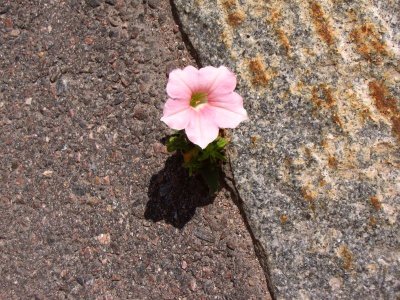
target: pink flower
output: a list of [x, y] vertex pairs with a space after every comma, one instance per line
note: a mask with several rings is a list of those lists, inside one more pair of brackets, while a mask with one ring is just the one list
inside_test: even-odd
[[177, 130], [185, 130], [188, 139], [193, 143], [199, 145], [203, 150], [210, 143], [216, 139], [219, 133], [219, 128], [234, 128], [238, 126], [240, 122], [248, 119], [246, 110], [243, 107], [243, 100], [241, 96], [234, 92], [236, 85], [236, 76], [224, 66], [217, 68], [209, 66], [199, 69], [189, 66], [182, 70], [177, 68], [170, 73], [168, 83], [166, 89], [169, 98], [165, 104], [161, 121], [165, 122], [171, 128]]

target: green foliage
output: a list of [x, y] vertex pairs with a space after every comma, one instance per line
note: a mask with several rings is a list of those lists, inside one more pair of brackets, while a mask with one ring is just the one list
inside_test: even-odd
[[203, 179], [207, 185], [211, 194], [212, 194], [218, 191], [220, 186], [219, 179], [220, 172], [220, 168], [218, 166], [210, 164], [207, 164], [198, 170]]
[[166, 144], [168, 153], [169, 152], [173, 152], [177, 150], [184, 151], [185, 151], [189, 150], [189, 146], [188, 142], [189, 142], [185, 136], [180, 132], [174, 134], [168, 137]]
[[184, 161], [183, 165], [188, 171], [190, 176], [197, 173], [201, 175], [203, 179], [209, 188], [210, 193], [216, 192], [219, 188], [219, 184], [220, 164], [226, 160], [225, 151], [224, 152], [225, 147], [228, 143], [228, 140], [219, 136], [203, 150], [198, 146], [190, 142], [183, 131], [180, 131], [170, 136], [169, 136], [166, 143], [167, 149], [170, 152], [178, 151], [182, 153]]

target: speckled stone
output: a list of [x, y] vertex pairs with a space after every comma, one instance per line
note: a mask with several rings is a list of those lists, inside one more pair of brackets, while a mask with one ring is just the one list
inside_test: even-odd
[[400, 7], [396, 1], [328, 1], [186, 0], [174, 0], [183, 28], [196, 50], [203, 65], [226, 65], [238, 74], [238, 90], [244, 97], [251, 121], [232, 131], [233, 146], [231, 156], [234, 176], [250, 226], [257, 241], [256, 245], [269, 281], [271, 291], [276, 299], [400, 299], [400, 242], [399, 233], [400, 175]]

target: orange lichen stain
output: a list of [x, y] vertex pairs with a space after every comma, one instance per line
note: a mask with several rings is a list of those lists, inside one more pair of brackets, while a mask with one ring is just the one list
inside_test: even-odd
[[240, 10], [237, 10], [231, 13], [228, 13], [227, 19], [227, 23], [232, 26], [235, 27], [241, 24], [245, 20], [246, 16], [244, 12]]
[[325, 149], [328, 149], [329, 145], [329, 143], [326, 139], [322, 139], [321, 143], [321, 147]]
[[387, 48], [384, 42], [381, 38], [373, 24], [369, 23], [356, 28], [350, 33], [350, 37], [351, 41], [355, 43], [357, 52], [363, 57], [367, 60], [378, 64], [383, 56], [388, 54]]
[[349, 21], [353, 22], [357, 21], [357, 14], [354, 9], [349, 9], [346, 13], [349, 20]]
[[249, 68], [251, 75], [251, 81], [253, 85], [266, 86], [267, 86], [269, 82], [272, 78], [274, 74], [270, 71], [267, 70], [264, 62], [260, 55], [255, 58], [250, 60], [249, 63]]
[[375, 226], [377, 225], [377, 221], [375, 217], [374, 216], [370, 216], [369, 221], [369, 225], [374, 227]]
[[329, 87], [325, 86], [323, 86], [323, 89], [325, 93], [326, 98], [326, 102], [329, 107], [335, 104], [336, 101], [335, 100], [332, 95], [332, 93]]
[[357, 169], [357, 155], [358, 151], [357, 150], [350, 147], [349, 148], [345, 148], [343, 152], [341, 164], [341, 168], [342, 168], [348, 171], [351, 170]]
[[400, 139], [400, 111], [397, 105], [397, 100], [389, 96], [385, 86], [383, 82], [375, 81], [371, 81], [368, 85], [371, 96], [374, 98], [375, 105], [379, 112], [383, 115], [387, 117], [392, 123], [392, 129], [394, 134]]
[[346, 245], [342, 245], [339, 247], [339, 251], [338, 253], [341, 258], [342, 258], [343, 262], [343, 268], [347, 270], [349, 270], [353, 268], [353, 256], [351, 252]]
[[[316, 54], [312, 48], [303, 48], [299, 50], [306, 56], [309, 56], [314, 57]], [[308, 75], [310, 74], [305, 74]], [[307, 70], [308, 72], [308, 69]]]
[[281, 224], [283, 224], [287, 223], [288, 220], [288, 216], [286, 215], [282, 215], [281, 214], [280, 219]]
[[372, 205], [375, 209], [375, 210], [380, 211], [378, 210], [382, 209], [382, 205], [379, 199], [377, 198], [379, 197], [374, 196], [370, 198], [370, 201]]
[[276, 30], [277, 34], [279, 38], [280, 42], [284, 48], [286, 52], [286, 54], [290, 55], [290, 50], [291, 48], [288, 37], [284, 30], [283, 30], [280, 28]]
[[391, 119], [393, 127], [393, 132], [398, 135], [398, 136], [400, 140], [400, 115], [396, 116], [393, 116]]
[[304, 186], [301, 191], [304, 199], [311, 202], [317, 198], [317, 194], [316, 191], [312, 190], [310, 186]]
[[250, 140], [251, 138], [251, 143], [252, 145], [256, 145], [257, 144], [259, 139], [261, 139], [257, 136], [251, 136]]
[[325, 84], [321, 84], [317, 87], [313, 87], [312, 92], [311, 99], [316, 106], [318, 107], [329, 108], [333, 106], [336, 102], [336, 101], [333, 96], [332, 93], [331, 89]]
[[395, 149], [394, 145], [388, 142], [379, 142], [371, 149], [375, 150], [373, 151], [380, 155], [386, 155], [386, 153], [390, 153], [391, 152]]
[[328, 166], [331, 168], [336, 169], [338, 165], [337, 159], [333, 156], [329, 156], [328, 161]]
[[320, 182], [318, 182], [320, 187], [324, 187], [327, 183], [323, 178], [318, 181]]
[[336, 124], [341, 128], [343, 128], [343, 123], [341, 119], [340, 118], [337, 113], [333, 113], [332, 117], [332, 121]]
[[310, 7], [311, 15], [313, 19], [314, 25], [318, 34], [325, 42], [328, 46], [332, 46], [334, 44], [334, 40], [333, 31], [320, 5], [316, 2], [312, 1], [311, 3], [310, 1]]
[[260, 137], [258, 136], [251, 136], [250, 140], [251, 144], [251, 146], [250, 144], [251, 148], [256, 148], [260, 139]]
[[298, 91], [300, 91], [301, 92], [304, 88], [305, 86], [303, 82], [299, 81], [300, 82], [297, 82], [296, 86]]
[[236, 1], [234, 0], [224, 0], [223, 2], [222, 0], [222, 4], [226, 9], [230, 9], [235, 7], [236, 5]]
[[269, 16], [267, 20], [267, 22], [274, 24], [278, 22], [281, 18], [282, 17], [280, 9], [272, 8], [274, 9], [271, 9]]
[[290, 168], [290, 167], [292, 164], [292, 159], [289, 157], [287, 157], [285, 158], [283, 163], [286, 168]]
[[362, 121], [364, 122], [369, 119], [371, 119], [371, 113], [369, 109], [367, 108], [364, 109], [359, 112], [359, 115]]
[[375, 101], [375, 105], [379, 111], [383, 114], [389, 117], [392, 113], [397, 111], [397, 108], [395, 99], [387, 97], [387, 93], [386, 88], [382, 82], [374, 81], [373, 81], [369, 83], [369, 90]]
[[304, 149], [304, 154], [307, 160], [308, 158], [308, 160], [312, 159], [312, 152], [310, 148], [306, 147]]

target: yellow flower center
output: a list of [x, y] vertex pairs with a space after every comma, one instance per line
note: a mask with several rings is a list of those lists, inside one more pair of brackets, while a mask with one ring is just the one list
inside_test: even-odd
[[190, 106], [195, 107], [196, 107], [201, 104], [208, 103], [207, 94], [203, 92], [197, 92], [193, 94], [190, 101]]

